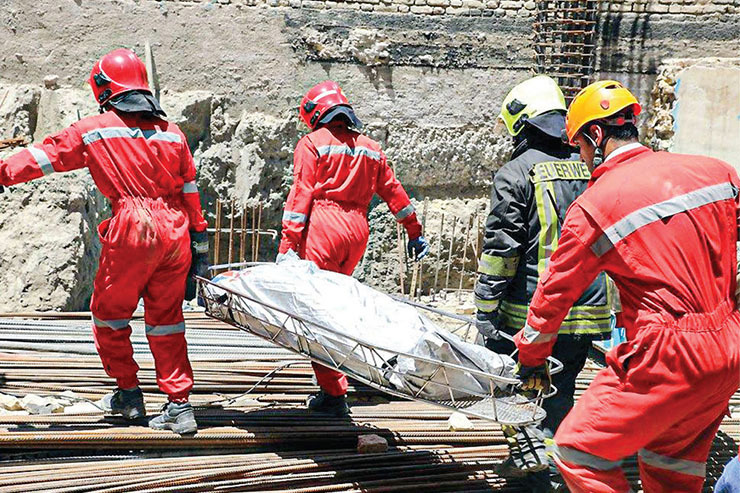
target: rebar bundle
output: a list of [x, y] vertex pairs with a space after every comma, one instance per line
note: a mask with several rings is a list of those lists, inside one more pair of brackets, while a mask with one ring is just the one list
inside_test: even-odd
[[594, 68], [598, 1], [592, 0], [549, 0], [537, 2], [536, 15], [534, 23], [534, 46], [537, 72], [553, 77], [558, 83], [569, 101], [584, 87], [591, 81]]
[[[153, 492], [244, 491], [309, 493], [320, 492], [443, 492], [527, 492], [518, 480], [498, 474], [509, 451], [499, 425], [482, 419], [470, 418], [473, 429], [452, 431], [448, 425], [449, 411], [422, 403], [394, 399], [353, 381], [349, 390], [352, 418], [339, 420], [308, 412], [303, 404], [308, 394], [317, 391], [308, 361], [296, 360], [296, 356], [196, 313], [186, 314], [188, 344], [193, 356], [196, 385], [192, 397], [200, 432], [190, 438], [148, 428], [145, 423], [131, 425], [94, 408], [86, 413], [21, 414], [0, 411], [0, 491], [7, 492], [113, 492], [146, 491]], [[96, 401], [113, 388], [113, 382], [105, 374], [92, 345], [88, 315], [57, 314], [46, 316], [35, 315], [36, 320], [0, 319], [0, 393], [69, 396]], [[708, 475], [705, 491], [710, 491], [726, 462], [737, 453], [740, 421], [727, 417], [714, 443], [707, 467]], [[166, 398], [157, 391], [153, 362], [144, 342], [143, 327], [134, 321], [134, 342], [148, 413], [153, 416]], [[359, 454], [356, 449], [358, 436], [374, 433], [386, 439], [390, 447], [387, 453]], [[577, 397], [581, 395], [600, 367], [590, 361], [578, 379]], [[636, 462], [630, 459], [624, 468], [635, 489], [639, 489]], [[731, 408], [740, 407], [740, 393], [730, 402]]]

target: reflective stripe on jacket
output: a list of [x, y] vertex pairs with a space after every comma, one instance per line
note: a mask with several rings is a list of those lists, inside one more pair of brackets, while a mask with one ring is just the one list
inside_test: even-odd
[[[491, 202], [491, 209], [487, 219], [483, 249], [479, 263], [479, 278], [475, 288], [476, 308], [482, 312], [498, 311], [501, 327], [512, 334], [524, 326], [528, 306], [539, 278], [545, 270], [559, 242], [561, 223], [570, 204], [586, 189], [590, 174], [587, 167], [570, 149], [551, 139], [542, 139], [520, 144], [510, 161], [494, 174]], [[606, 276], [602, 275], [584, 290], [576, 305], [563, 323], [560, 333], [601, 340], [610, 333], [611, 306]]]

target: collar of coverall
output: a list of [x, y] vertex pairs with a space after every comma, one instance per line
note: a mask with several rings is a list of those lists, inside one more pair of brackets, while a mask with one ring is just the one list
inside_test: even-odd
[[602, 175], [623, 162], [641, 153], [651, 151], [648, 147], [643, 146], [642, 144], [636, 142], [634, 143], [627, 144], [616, 149], [609, 154], [601, 165], [598, 166], [592, 173], [591, 183], [597, 179]]

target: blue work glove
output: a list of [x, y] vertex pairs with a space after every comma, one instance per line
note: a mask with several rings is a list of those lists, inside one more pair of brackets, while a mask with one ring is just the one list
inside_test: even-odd
[[[191, 264], [187, 280], [186, 289], [186, 299], [193, 299], [197, 293], [197, 284], [194, 276], [199, 276], [205, 278], [210, 279], [208, 252], [209, 250], [208, 235], [206, 231], [200, 232], [191, 231], [190, 236], [191, 256], [192, 254]], [[201, 304], [200, 298], [198, 303]]]
[[497, 340], [501, 339], [498, 327], [498, 312], [495, 311], [491, 312], [484, 312], [478, 311], [476, 315], [476, 320], [475, 325], [477, 330], [484, 338]]
[[425, 239], [423, 236], [419, 236], [418, 238], [408, 241], [407, 249], [409, 257], [413, 260], [416, 261], [420, 260], [428, 254], [430, 249], [429, 243]]
[[552, 382], [549, 369], [549, 365], [546, 361], [545, 364], [535, 367], [525, 366], [518, 362], [515, 373], [521, 381], [520, 388], [525, 391], [540, 391], [546, 394], [550, 389]]

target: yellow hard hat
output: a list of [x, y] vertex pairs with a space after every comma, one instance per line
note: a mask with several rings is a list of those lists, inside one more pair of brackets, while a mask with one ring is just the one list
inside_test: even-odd
[[557, 110], [566, 111], [565, 99], [561, 90], [553, 79], [545, 75], [539, 75], [522, 82], [513, 88], [504, 99], [499, 117], [504, 123], [510, 135], [515, 136], [519, 134], [523, 128], [525, 121], [547, 112]]
[[[567, 139], [572, 145], [576, 145], [573, 139], [586, 124], [614, 116], [622, 112], [626, 109], [630, 109], [634, 117], [641, 113], [641, 106], [634, 95], [619, 82], [611, 80], [605, 80], [593, 83], [582, 89], [576, 96], [571, 103], [566, 116], [566, 132]], [[609, 124], [616, 125], [622, 125], [626, 123], [633, 123], [633, 120], [625, 120], [621, 122], [617, 121]]]

